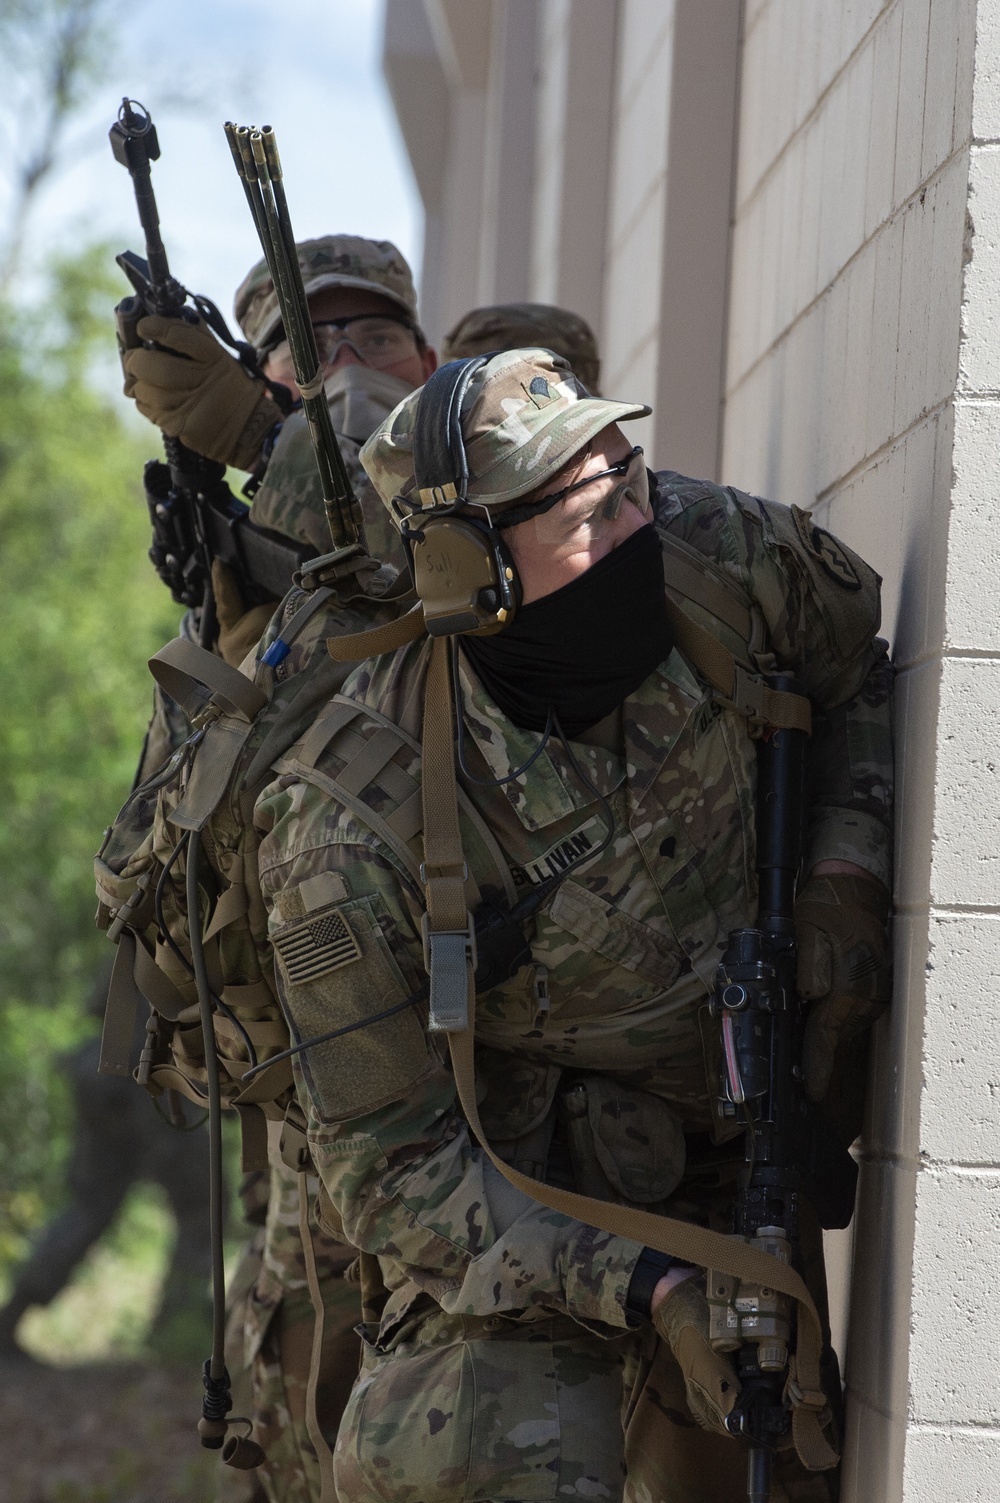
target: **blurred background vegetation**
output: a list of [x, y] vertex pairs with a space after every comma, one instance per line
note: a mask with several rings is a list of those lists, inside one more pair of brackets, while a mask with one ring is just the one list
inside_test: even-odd
[[4, 685], [0, 731], [0, 1032], [0, 1275], [24, 1253], [29, 1236], [59, 1207], [71, 1119], [58, 1057], [99, 1027], [86, 1005], [108, 943], [95, 929], [90, 857], [132, 782], [151, 698], [145, 659], [175, 632], [178, 613], [147, 562], [148, 524], [139, 480], [151, 440], [127, 427], [99, 377], [115, 354], [108, 311], [120, 291], [109, 248], [97, 246], [54, 258], [45, 272], [46, 296], [40, 307], [21, 309], [9, 294], [0, 312], [0, 681]]
[[[7, 105], [31, 92], [36, 105], [19, 117], [7, 166], [12, 175], [0, 239], [0, 809], [0, 1296], [35, 1232], [61, 1207], [73, 1114], [59, 1059], [100, 1027], [89, 998], [108, 943], [95, 929], [91, 855], [129, 789], [140, 752], [151, 695], [145, 659], [175, 632], [179, 613], [145, 559], [149, 532], [141, 488], [142, 461], [155, 450], [155, 436], [130, 422], [113, 396], [117, 364], [110, 310], [124, 291], [111, 246], [80, 241], [24, 266], [26, 229], [82, 101], [109, 58], [110, 0], [5, 0], [0, 10], [0, 85]], [[156, 1191], [143, 1188], [133, 1194], [114, 1229], [53, 1307], [27, 1316], [20, 1337], [40, 1356], [69, 1361], [139, 1348], [173, 1233], [170, 1218]]]

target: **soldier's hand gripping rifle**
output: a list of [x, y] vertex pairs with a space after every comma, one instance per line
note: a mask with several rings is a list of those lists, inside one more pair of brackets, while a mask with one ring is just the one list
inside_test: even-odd
[[289, 215], [274, 132], [267, 124], [259, 130], [226, 122], [225, 129], [233, 157], [245, 193], [273, 283], [320, 475], [324, 504], [335, 549], [366, 549], [362, 513], [338, 444], [324, 390], [324, 376], [319, 359]]
[[[315, 555], [315, 549], [251, 523], [248, 506], [234, 496], [225, 481], [226, 465], [195, 453], [175, 437], [163, 433], [166, 462], [149, 461], [144, 470], [144, 489], [154, 532], [149, 557], [178, 602], [200, 610], [199, 633], [203, 646], [212, 644], [216, 627], [210, 572], [213, 559], [222, 561], [233, 573], [246, 607], [280, 599], [290, 588], [294, 571]], [[145, 236], [146, 259], [128, 250], [115, 258], [134, 289], [134, 296], [124, 299], [115, 310], [121, 351], [143, 345], [136, 326], [148, 314], [204, 322], [218, 339], [231, 348], [248, 374], [264, 382], [281, 411], [291, 410], [291, 393], [262, 376], [252, 346], [234, 339], [217, 307], [206, 297], [191, 294], [171, 275], [161, 235], [150, 169], [161, 153], [155, 128], [145, 107], [126, 98], [109, 133], [113, 154], [132, 176], [140, 222]], [[185, 357], [171, 350], [174, 359]]]
[[[796, 947], [793, 906], [802, 850], [806, 731], [775, 730], [759, 743], [757, 824], [759, 899], [757, 927], [731, 931], [718, 973], [714, 1010], [721, 1023], [723, 1060], [720, 1089], [724, 1114], [742, 1119], [746, 1129], [745, 1170], [735, 1209], [734, 1231], [785, 1262], [797, 1262], [801, 1200], [808, 1200], [824, 1229], [847, 1227], [853, 1211], [858, 1168], [803, 1090], [800, 1062], [804, 1009], [796, 993]], [[728, 1421], [731, 1431], [749, 1441], [748, 1494], [751, 1503], [769, 1503], [772, 1452], [790, 1433], [792, 1416], [786, 1393], [794, 1334], [789, 1297], [709, 1270], [710, 1340], [717, 1351], [734, 1353], [743, 1390]], [[774, 689], [795, 692], [795, 680], [781, 674], [770, 680]]]

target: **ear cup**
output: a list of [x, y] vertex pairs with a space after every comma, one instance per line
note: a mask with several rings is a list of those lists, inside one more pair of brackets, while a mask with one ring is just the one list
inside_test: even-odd
[[488, 634], [501, 630], [513, 618], [520, 592], [512, 558], [495, 531], [475, 517], [453, 513], [423, 521], [419, 528], [408, 527], [404, 535], [410, 549], [415, 588], [423, 606], [427, 628], [430, 635]]

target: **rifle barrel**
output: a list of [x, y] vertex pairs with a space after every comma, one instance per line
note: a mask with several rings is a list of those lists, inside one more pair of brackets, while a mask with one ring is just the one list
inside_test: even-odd
[[296, 378], [317, 461], [325, 507], [335, 548], [365, 543], [362, 514], [336, 438], [323, 386], [323, 379], [286, 200], [274, 132], [268, 125], [256, 131], [227, 122], [227, 139], [252, 214], [278, 300]]

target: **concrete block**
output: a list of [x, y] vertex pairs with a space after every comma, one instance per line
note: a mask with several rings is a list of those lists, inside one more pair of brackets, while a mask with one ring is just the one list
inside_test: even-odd
[[824, 297], [825, 311], [817, 484], [820, 492], [826, 491], [845, 475], [846, 436], [842, 428], [842, 415], [846, 391], [846, 363], [849, 299], [846, 281], [841, 279], [832, 286]]
[[845, 467], [852, 468], [866, 457], [869, 398], [868, 384], [871, 366], [876, 267], [875, 245], [867, 245], [845, 272], [848, 295], [848, 328], [846, 358], [846, 402], [841, 418], [847, 442]]
[[[901, 566], [899, 579], [885, 581], [883, 619], [892, 633], [897, 671], [941, 650], [943, 639], [944, 601], [951, 485], [952, 408], [927, 419], [906, 438], [901, 519]], [[895, 604], [895, 624], [890, 616]]]
[[995, 729], [1000, 721], [1000, 663], [993, 659], [945, 659], [943, 663], [937, 742], [936, 801], [931, 871], [931, 895], [934, 905], [948, 907], [962, 906], [993, 907], [1000, 891], [1000, 846], [995, 835], [1000, 824], [1000, 756]]
[[935, 915], [931, 919], [925, 1015], [924, 1077], [920, 1137], [922, 1152], [933, 1160], [988, 1165], [1000, 1164], [1000, 1053], [982, 1045], [1000, 1030], [1000, 994], [995, 979], [1000, 968], [1000, 914], [966, 914], [953, 916]]
[[868, 383], [869, 401], [865, 450], [872, 454], [893, 436], [898, 372], [898, 350], [903, 238], [903, 224], [897, 220], [886, 225], [879, 233], [875, 241], [876, 269], [872, 339], [872, 357]]
[[748, 352], [752, 361], [758, 359], [779, 337], [783, 327], [778, 318], [779, 294], [783, 272], [783, 264], [788, 262], [791, 247], [783, 245], [784, 206], [783, 202], [784, 174], [777, 170], [768, 176], [761, 188], [762, 212], [762, 236], [757, 335], [755, 344]]
[[1000, 146], [973, 149], [969, 164], [968, 187], [968, 209], [972, 231], [972, 259], [965, 269], [964, 299], [961, 311], [962, 339], [959, 355], [959, 389], [969, 394], [1000, 391]]
[[[908, 1503], [995, 1503], [997, 1496], [997, 1480], [1000, 1475], [1000, 1431], [977, 1420], [975, 1428], [959, 1430], [911, 1427], [906, 1439], [903, 1475], [903, 1495]], [[984, 1417], [987, 1421], [995, 1421], [995, 1402], [993, 1410]]]
[[910, 1406], [912, 1422], [942, 1425], [995, 1421], [1000, 1373], [1000, 1345], [996, 1340], [996, 1249], [1000, 1226], [1000, 1172], [945, 1169], [926, 1170], [918, 1176], [914, 1233], [910, 1357]]
[[823, 4], [821, 0], [814, 9], [814, 21], [817, 49], [817, 98], [831, 84], [839, 71], [843, 61], [841, 47], [842, 5]]
[[902, 6], [896, 4], [884, 15], [872, 38], [873, 56], [872, 99], [866, 187], [865, 234], [869, 238], [892, 212], [893, 198], [902, 22]]
[[823, 332], [823, 308], [819, 305], [801, 318], [789, 332], [783, 342], [785, 361], [779, 477], [774, 498], [810, 508], [817, 494], [818, 394], [820, 388]]
[[899, 84], [897, 99], [897, 122], [894, 181], [894, 205], [899, 206], [916, 190], [921, 179], [922, 139], [930, 0], [905, 0], [902, 8]]
[[855, 254], [864, 241], [867, 197], [867, 174], [873, 109], [874, 65], [874, 36], [851, 61], [845, 73], [846, 105], [846, 124], [843, 173], [841, 183], [841, 220], [840, 243], [844, 263]]
[[929, 919], [925, 911], [897, 913], [893, 925], [894, 965], [894, 990], [892, 1004], [873, 1029], [863, 1143], [867, 1155], [915, 1164], [920, 1145], [920, 1117], [924, 1051], [924, 992], [927, 972]]
[[662, 66], [664, 51], [667, 55], [667, 75], [669, 79], [669, 48], [674, 16], [675, 0], [621, 0], [616, 51], [619, 83], [619, 98], [623, 103], [633, 97], [643, 82], [650, 67]]
[[777, 281], [776, 325], [784, 331], [802, 310], [804, 303], [798, 301], [798, 284], [797, 267], [803, 206], [804, 173], [805, 161], [804, 142], [800, 136], [789, 144], [775, 170], [781, 181], [782, 220], [780, 234], [781, 256], [780, 272]]
[[880, 15], [886, 8], [890, 0], [844, 0], [839, 8], [841, 20], [840, 49], [841, 63], [845, 63], [866, 36]]
[[[858, 551], [885, 580], [882, 635], [892, 628], [894, 613], [894, 591], [900, 570], [900, 503], [904, 488], [905, 450], [901, 444], [887, 451], [843, 486], [824, 498], [824, 504], [816, 510], [817, 520]], [[842, 438], [848, 463], [850, 434], [846, 424]]]
[[838, 274], [846, 261], [843, 225], [845, 193], [846, 159], [848, 135], [848, 91], [844, 80], [839, 80], [825, 102], [822, 110], [826, 118], [822, 172], [823, 192], [821, 201], [818, 270], [818, 284], [820, 289], [827, 287]]
[[969, 153], [963, 149], [954, 156], [935, 182], [927, 189], [927, 200], [932, 212], [929, 264], [933, 274], [929, 275], [926, 296], [927, 335], [927, 358], [924, 408], [930, 408], [944, 401], [954, 392], [959, 375], [961, 309], [963, 298], [963, 265], [969, 173]]
[[897, 674], [895, 693], [896, 729], [896, 825], [895, 900], [898, 906], [910, 909], [925, 909], [930, 901], [929, 863], [934, 831], [936, 752], [942, 669], [938, 659]]
[[862, 1153], [853, 1260], [854, 1269], [846, 1368], [847, 1392], [854, 1404], [874, 1409], [889, 1418], [903, 1422], [907, 1412], [907, 1367], [911, 1269], [917, 1172], [913, 1165]]
[[801, 310], [811, 304], [819, 292], [819, 257], [821, 202], [824, 189], [822, 170], [826, 117], [823, 111], [803, 129], [801, 149], [804, 153], [797, 255], [793, 271], [796, 307]]
[[955, 433], [953, 451], [954, 483], [948, 541], [946, 584], [947, 611], [945, 632], [952, 648], [985, 651], [1000, 655], [1000, 618], [992, 606], [1000, 596], [1000, 536], [996, 523], [996, 502], [1000, 448], [1000, 405], [995, 400], [958, 401], [955, 406]]
[[953, 133], [952, 150], [968, 145], [973, 135], [972, 125], [974, 77], [977, 58], [976, 29], [977, 19], [977, 0], [956, 0], [957, 24], [960, 33], [956, 59], [955, 104], [953, 120]]
[[981, 4], [976, 6], [973, 81], [972, 136], [977, 142], [1000, 141], [1000, 12], [991, 4]]
[[846, 1430], [841, 1471], [841, 1503], [902, 1503], [902, 1479], [906, 1432], [905, 1420], [889, 1418], [879, 1408], [860, 1400], [849, 1388], [846, 1397]]
[[765, 493], [766, 483], [767, 424], [761, 421], [763, 396], [768, 386], [772, 356], [767, 357], [728, 395], [724, 409], [723, 446], [721, 472], [724, 483], [733, 484], [752, 493]]
[[928, 289], [937, 273], [931, 261], [933, 246], [933, 196], [926, 190], [908, 204], [902, 216], [903, 237], [897, 356], [897, 374], [893, 420], [893, 433], [902, 433], [926, 408], [929, 331], [926, 304]]
[[921, 163], [921, 180], [928, 178], [951, 154], [954, 132], [959, 49], [970, 41], [967, 27], [962, 26], [962, 12], [970, 9], [963, 0], [931, 0], [929, 20]]
[[792, 116], [794, 129], [798, 130], [812, 110], [818, 97], [816, 78], [818, 59], [813, 22], [812, 7], [807, 3], [793, 4], [791, 20], [794, 27], [794, 65], [789, 83], [793, 106]]
[[759, 278], [761, 274], [761, 244], [764, 233], [764, 213], [760, 197], [752, 199], [740, 213], [732, 231], [732, 266], [729, 284], [729, 340], [726, 361], [726, 380], [729, 386], [734, 386], [749, 366], [758, 338], [759, 308]]

